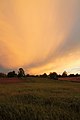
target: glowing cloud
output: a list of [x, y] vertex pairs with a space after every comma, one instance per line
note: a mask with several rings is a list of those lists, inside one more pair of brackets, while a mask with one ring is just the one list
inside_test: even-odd
[[[13, 68], [13, 69], [17, 69], [19, 67], [24, 67], [26, 71], [30, 73], [37, 74], [45, 72], [49, 73], [51, 71], [56, 71], [60, 73], [64, 70], [66, 69], [70, 72], [70, 67], [72, 69], [80, 66], [80, 55], [79, 57], [80, 51], [80, 0], [6, 0], [0, 0], [0, 62], [1, 70], [5, 70]], [[79, 72], [79, 67], [78, 70]], [[77, 73], [77, 68], [76, 71]]]

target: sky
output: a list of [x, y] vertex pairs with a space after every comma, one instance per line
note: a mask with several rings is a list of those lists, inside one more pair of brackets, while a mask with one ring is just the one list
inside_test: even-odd
[[58, 73], [61, 73], [66, 70], [69, 73], [80, 73], [80, 0], [0, 0], [0, 72], [7, 72], [11, 70], [18, 70], [18, 68], [23, 67], [26, 72], [27, 73], [34, 74], [38, 74], [47, 73], [55, 71]]

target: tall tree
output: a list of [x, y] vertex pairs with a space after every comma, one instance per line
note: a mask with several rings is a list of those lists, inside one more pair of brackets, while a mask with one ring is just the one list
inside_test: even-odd
[[62, 77], [67, 77], [67, 72], [65, 70], [62, 74]]
[[25, 77], [25, 73], [23, 69], [24, 68], [19, 68], [18, 75], [18, 77]]

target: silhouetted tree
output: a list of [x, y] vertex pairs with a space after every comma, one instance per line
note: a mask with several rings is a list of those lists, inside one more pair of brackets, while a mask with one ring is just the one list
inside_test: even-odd
[[74, 74], [70, 74], [69, 77], [75, 77], [75, 75]]
[[58, 80], [58, 76], [56, 72], [51, 72], [49, 75], [50, 78], [53, 79]]
[[65, 70], [62, 75], [62, 77], [67, 77], [67, 72]]
[[25, 73], [23, 69], [24, 68], [19, 68], [18, 75], [18, 77], [25, 77]]
[[25, 77], [37, 77], [39, 75], [32, 75], [29, 74], [25, 75]]
[[80, 75], [78, 73], [74, 76], [78, 77]]
[[0, 73], [0, 78], [6, 77], [6, 74], [2, 73]]
[[48, 77], [46, 73], [43, 74], [39, 76], [41, 77], [45, 78]]
[[17, 77], [17, 73], [16, 75], [15, 71], [11, 71], [13, 72], [9, 72], [7, 75], [7, 77]]
[[63, 76], [59, 74], [58, 77], [59, 78]]
[[28, 75], [25, 75], [25, 77], [30, 77], [30, 74], [26, 74]]

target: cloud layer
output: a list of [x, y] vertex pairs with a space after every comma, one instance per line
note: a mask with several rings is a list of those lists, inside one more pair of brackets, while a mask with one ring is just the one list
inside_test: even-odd
[[75, 72], [77, 72], [77, 68], [78, 66], [78, 71], [79, 73], [80, 59], [80, 8], [80, 1], [78, 0], [43, 0], [22, 0], [6, 0], [0, 0], [0, 67], [0, 71], [2, 70], [6, 71], [10, 69], [16, 69], [19, 67], [24, 67], [26, 71], [30, 73], [37, 74], [45, 72], [49, 73], [51, 71], [56, 71], [60, 73], [66, 69], [67, 71], [71, 71], [71, 69], [76, 69]]

